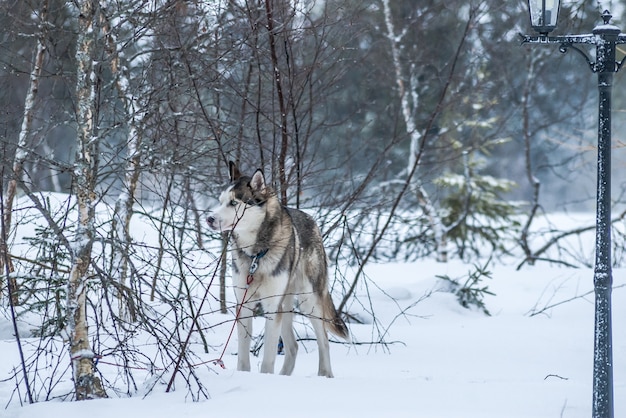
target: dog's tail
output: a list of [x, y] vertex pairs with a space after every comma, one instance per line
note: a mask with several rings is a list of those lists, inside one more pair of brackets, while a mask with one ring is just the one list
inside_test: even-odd
[[345, 340], [349, 340], [349, 331], [345, 323], [336, 310], [331, 295], [327, 292], [323, 300], [323, 312], [326, 326], [329, 331], [335, 335]]

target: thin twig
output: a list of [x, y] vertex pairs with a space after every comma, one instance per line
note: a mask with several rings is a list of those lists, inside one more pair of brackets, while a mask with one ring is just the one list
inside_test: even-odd
[[[528, 316], [532, 317], [543, 313], [548, 310], [553, 308], [578, 299], [583, 298], [592, 294], [596, 291], [594, 289], [583, 294], [572, 297], [568, 299], [563, 300], [550, 305], [545, 306], [545, 307], [538, 311], [534, 311]], [[626, 283], [621, 285], [617, 285], [612, 288], [615, 289], [626, 287]]]

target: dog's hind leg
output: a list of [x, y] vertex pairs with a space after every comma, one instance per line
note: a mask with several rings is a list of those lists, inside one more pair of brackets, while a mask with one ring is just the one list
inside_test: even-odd
[[311, 322], [315, 332], [317, 340], [319, 355], [318, 375], [330, 378], [333, 377], [330, 360], [329, 343], [323, 320], [319, 318], [311, 318]]
[[283, 316], [281, 328], [281, 333], [284, 345], [285, 357], [283, 366], [280, 372], [281, 375], [291, 375], [294, 370], [298, 347], [293, 328], [293, 309], [294, 295], [288, 295], [284, 297], [283, 306]]
[[318, 375], [331, 378], [333, 377], [331, 366], [329, 348], [329, 342], [323, 318], [323, 312], [321, 305], [320, 298], [315, 295], [301, 300], [300, 307], [301, 312], [308, 315], [316, 336], [318, 347], [319, 360]]

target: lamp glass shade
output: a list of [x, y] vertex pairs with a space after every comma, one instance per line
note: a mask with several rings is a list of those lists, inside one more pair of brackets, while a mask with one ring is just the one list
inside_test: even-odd
[[554, 30], [557, 24], [558, 15], [560, 7], [560, 0], [528, 0], [529, 9], [531, 24], [534, 30], [543, 35], [545, 35]]

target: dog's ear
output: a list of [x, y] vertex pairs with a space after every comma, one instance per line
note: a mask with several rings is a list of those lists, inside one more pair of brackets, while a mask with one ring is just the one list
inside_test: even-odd
[[251, 187], [253, 191], [262, 193], [265, 192], [266, 186], [265, 179], [262, 170], [258, 169], [254, 174], [250, 182], [250, 187]]
[[237, 166], [233, 161], [229, 161], [229, 174], [231, 182], [233, 182], [239, 179], [242, 175]]

